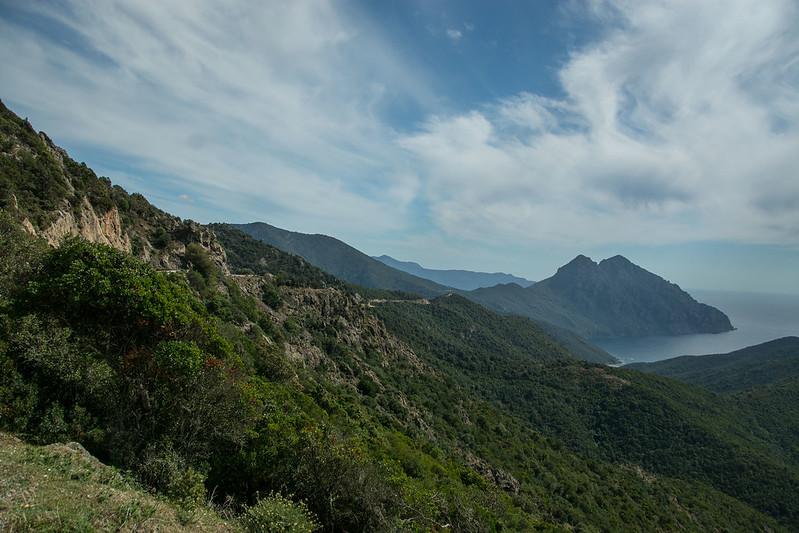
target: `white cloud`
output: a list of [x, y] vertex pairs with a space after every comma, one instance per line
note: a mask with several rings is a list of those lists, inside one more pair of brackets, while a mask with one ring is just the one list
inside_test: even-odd
[[462, 36], [462, 32], [460, 30], [454, 29], [447, 29], [446, 32], [447, 37], [454, 41], [455, 41], [459, 40]]
[[651, 2], [594, 2], [595, 14], [620, 23], [599, 41], [572, 54], [559, 73], [566, 96], [557, 100], [524, 93], [465, 113], [430, 119], [418, 133], [405, 136], [399, 143], [414, 156], [424, 177], [426, 198], [440, 226], [448, 233], [484, 241], [550, 242], [595, 245], [612, 242], [667, 243], [709, 239], [764, 243], [799, 242], [799, 29], [799, 8], [794, 2]]
[[408, 201], [407, 187], [394, 183], [400, 170], [391, 141], [392, 132], [379, 119], [387, 90], [422, 103], [429, 98], [423, 82], [408, 76], [402, 59], [367, 28], [357, 26], [330, 2], [319, 0], [283, 2], [232, 3], [208, 0], [155, 2], [83, 0], [57, 5], [34, 1], [18, 7], [29, 11], [28, 19], [43, 19], [54, 32], [44, 37], [37, 28], [14, 25], [0, 19], [0, 44], [5, 52], [0, 74], [3, 97], [49, 118], [47, 123], [33, 122], [60, 143], [118, 155], [103, 168], [114, 178], [136, 169], [161, 176], [160, 184], [143, 184], [153, 190], [176, 189], [171, 198], [183, 192], [207, 206], [224, 197], [234, 202], [228, 209], [244, 217], [237, 204], [249, 204], [249, 218], [268, 218], [259, 208], [283, 215], [286, 224], [316, 220], [316, 228], [335, 232], [398, 227]]

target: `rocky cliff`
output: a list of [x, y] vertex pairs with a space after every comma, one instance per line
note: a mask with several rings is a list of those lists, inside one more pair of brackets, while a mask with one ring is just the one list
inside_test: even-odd
[[119, 186], [113, 186], [108, 178], [99, 177], [83, 163], [75, 162], [43, 132], [36, 132], [28, 121], [18, 118], [0, 102], [0, 207], [30, 233], [41, 237], [54, 247], [70, 236], [78, 237], [108, 245], [141, 258], [156, 268], [167, 270], [186, 270], [185, 246], [192, 242], [200, 244], [223, 274], [229, 273], [225, 252], [210, 229], [190, 220], [183, 221], [154, 207], [141, 195], [128, 193]]

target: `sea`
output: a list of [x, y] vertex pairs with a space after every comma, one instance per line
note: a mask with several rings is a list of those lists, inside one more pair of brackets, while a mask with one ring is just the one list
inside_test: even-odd
[[697, 334], [677, 336], [655, 336], [606, 339], [591, 339], [592, 342], [620, 360], [622, 364], [637, 362], [652, 362], [684, 355], [722, 354], [787, 336], [799, 336], [799, 295], [701, 290], [689, 290], [690, 295], [698, 301], [715, 307], [727, 314], [735, 330], [717, 334]]

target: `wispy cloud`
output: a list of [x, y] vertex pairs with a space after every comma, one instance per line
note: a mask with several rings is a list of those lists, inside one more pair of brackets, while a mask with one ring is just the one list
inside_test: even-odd
[[557, 100], [527, 93], [486, 104], [467, 113], [432, 117], [415, 133], [405, 136], [399, 143], [414, 157], [423, 176], [424, 193], [439, 226], [447, 233], [483, 241], [556, 242], [588, 245], [612, 242], [665, 243], [710, 239], [766, 243], [798, 242], [799, 230], [799, 32], [796, 24], [799, 8], [794, 2], [741, 2], [593, 3], [595, 15], [618, 23], [601, 41], [573, 53], [559, 73], [565, 96]]
[[454, 41], [455, 41], [459, 40], [462, 36], [462, 32], [460, 30], [454, 29], [447, 29], [446, 32], [447, 37]]
[[[224, 214], [240, 213], [235, 204], [250, 204], [249, 218], [273, 216], [296, 228], [310, 226], [307, 221], [334, 220], [339, 231], [364, 227], [367, 219], [372, 230], [400, 225], [408, 193], [394, 178], [401, 170], [391, 145], [392, 132], [379, 119], [387, 94], [420, 101], [430, 98], [423, 84], [409, 76], [400, 58], [376, 36], [354, 25], [328, 1], [234, 3], [209, 1], [113, 2], [87, 0], [59, 5], [36, 1], [20, 6], [37, 28], [0, 22], [4, 58], [0, 73], [5, 80], [3, 98], [23, 103], [52, 119], [46, 127], [53, 136], [74, 146], [90, 146], [113, 154], [139, 170], [153, 172], [207, 206], [225, 197], [234, 207]], [[41, 27], [55, 30], [43, 40]]]

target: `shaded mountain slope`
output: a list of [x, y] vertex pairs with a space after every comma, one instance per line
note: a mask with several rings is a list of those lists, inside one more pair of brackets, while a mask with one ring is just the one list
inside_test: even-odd
[[259, 240], [291, 254], [301, 256], [312, 264], [341, 279], [356, 284], [375, 289], [394, 290], [417, 294], [424, 297], [432, 297], [449, 292], [449, 288], [419, 277], [400, 271], [372, 258], [337, 239], [328, 236], [304, 234], [280, 229], [261, 222], [246, 224], [231, 225]]
[[799, 337], [786, 337], [724, 354], [697, 356], [683, 356], [650, 363], [634, 363], [624, 367], [669, 377], [701, 386], [721, 393], [732, 393], [755, 387], [764, 386], [799, 377]]
[[620, 255], [595, 263], [585, 256], [579, 256], [559, 269], [556, 274], [525, 289], [512, 284], [476, 290], [464, 295], [503, 314], [518, 314], [561, 327], [570, 329], [587, 338], [658, 335], [676, 335], [694, 333], [717, 333], [733, 329], [726, 315], [714, 308], [697, 302], [677, 286], [633, 264]]
[[303, 257], [312, 264], [341, 279], [369, 288], [408, 292], [429, 298], [448, 292], [450, 289], [426, 279], [420, 278], [390, 267], [374, 259], [337, 239], [323, 235], [313, 235], [284, 230], [259, 221], [248, 224], [230, 224], [235, 228], [257, 239], [291, 254]]
[[400, 261], [386, 255], [373, 258], [389, 266], [416, 276], [433, 281], [442, 285], [463, 290], [472, 290], [483, 287], [490, 287], [501, 284], [515, 283], [523, 287], [528, 287], [535, 282], [505, 273], [496, 273], [476, 272], [464, 270], [445, 270], [427, 269], [414, 262]]

